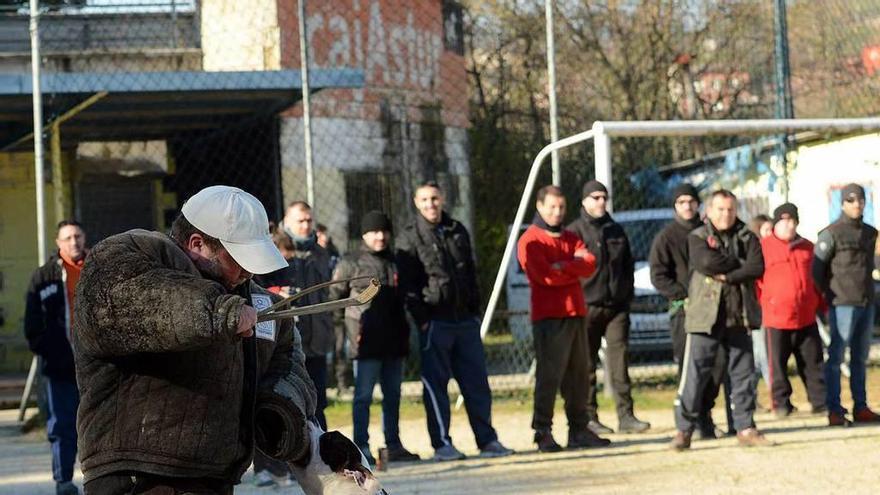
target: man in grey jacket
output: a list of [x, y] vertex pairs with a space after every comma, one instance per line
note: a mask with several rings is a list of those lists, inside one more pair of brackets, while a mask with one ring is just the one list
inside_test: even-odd
[[207, 493], [230, 494], [252, 461], [255, 447], [270, 457], [287, 462], [306, 464], [309, 459], [308, 421], [313, 418], [316, 399], [314, 388], [306, 373], [300, 339], [291, 322], [257, 322], [257, 311], [272, 304], [273, 297], [250, 281], [251, 273], [266, 273], [287, 265], [268, 235], [268, 219], [258, 199], [240, 189], [215, 185], [197, 193], [184, 204], [181, 215], [173, 222], [171, 238], [159, 233], [134, 230], [105, 239], [94, 247], [87, 258], [77, 290], [73, 338], [78, 381], [82, 393], [78, 419], [79, 445], [86, 494], [171, 493]]

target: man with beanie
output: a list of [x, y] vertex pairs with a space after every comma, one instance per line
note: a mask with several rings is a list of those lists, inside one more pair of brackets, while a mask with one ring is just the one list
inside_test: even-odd
[[[311, 286], [329, 281], [331, 277], [330, 253], [318, 243], [310, 204], [303, 201], [294, 201], [288, 207], [282, 222], [284, 231], [290, 236], [294, 245], [294, 256], [289, 262], [289, 266], [276, 273], [268, 275], [266, 279], [274, 279], [291, 294]], [[324, 411], [327, 405], [326, 390], [328, 377], [327, 354], [334, 351], [336, 337], [333, 322], [333, 315], [328, 313], [299, 316], [296, 326], [302, 336], [303, 349], [306, 356], [306, 367], [314, 383], [318, 398], [316, 417], [320, 426], [326, 430], [327, 426]], [[298, 299], [294, 305], [308, 305], [327, 302], [329, 293], [328, 289], [321, 289]], [[283, 280], [277, 280], [279, 276], [284, 276]]]
[[530, 288], [531, 315], [536, 361], [535, 384], [532, 427], [535, 431], [534, 440], [540, 452], [557, 452], [563, 449], [552, 437], [552, 422], [556, 393], [562, 393], [569, 428], [568, 445], [570, 449], [608, 445], [610, 441], [600, 438], [588, 428], [587, 398], [584, 393], [589, 383], [589, 350], [584, 316], [586, 312], [580, 279], [591, 276], [595, 270], [595, 257], [587, 251], [583, 243], [574, 233], [561, 229], [566, 207], [565, 197], [559, 188], [551, 185], [538, 190], [535, 219], [518, 241], [518, 259], [528, 279]]
[[56, 240], [57, 254], [53, 256], [41, 267], [34, 272], [26, 296], [24, 328], [30, 350], [39, 357], [41, 381], [44, 386], [47, 399], [47, 433], [52, 453], [52, 470], [57, 495], [77, 495], [79, 490], [72, 481], [77, 453], [76, 415], [79, 402], [79, 391], [77, 386], [73, 352], [71, 345], [75, 292], [87, 253], [85, 232], [77, 221], [66, 220], [58, 223]]
[[291, 320], [257, 322], [258, 311], [280, 300], [250, 281], [252, 273], [267, 273], [288, 265], [271, 240], [266, 212], [259, 200], [239, 188], [211, 185], [187, 200], [171, 227], [171, 235], [135, 229], [100, 241], [89, 253], [77, 288], [73, 338], [78, 382], [82, 394], [78, 417], [79, 447], [86, 494], [115, 495], [135, 493], [195, 493], [230, 494], [251, 463], [255, 448], [278, 461], [309, 464], [309, 422], [313, 420], [316, 397], [314, 388], [306, 372], [300, 339]]
[[608, 362], [619, 423], [618, 431], [622, 433], [636, 433], [643, 432], [650, 428], [650, 424], [639, 420], [634, 416], [629, 373], [629, 308], [634, 295], [634, 260], [627, 237], [622, 227], [614, 221], [607, 211], [608, 191], [604, 184], [592, 179], [583, 186], [581, 217], [566, 227], [581, 238], [587, 248], [596, 258], [596, 271], [593, 276], [582, 281], [587, 309], [587, 332], [590, 349], [590, 384], [587, 395], [591, 429], [595, 434], [612, 433], [611, 429], [599, 422], [595, 371], [602, 337], [606, 340], [605, 358]]
[[854, 404], [853, 421], [864, 423], [880, 422], [880, 416], [868, 408], [866, 393], [866, 362], [868, 358], [874, 319], [874, 285], [872, 277], [877, 230], [862, 221], [866, 202], [865, 190], [859, 185], [851, 182], [842, 189], [842, 213], [839, 219], [820, 232], [815, 247], [812, 268], [813, 279], [830, 306], [829, 315], [831, 337], [825, 369], [826, 401], [830, 426], [849, 426], [850, 420], [846, 417], [847, 411], [840, 403], [840, 367], [846, 348], [850, 348], [850, 386]]
[[480, 333], [479, 304], [474, 257], [470, 236], [463, 225], [443, 211], [444, 197], [440, 186], [435, 181], [427, 181], [416, 187], [413, 199], [417, 212], [415, 220], [406, 226], [396, 240], [401, 287], [404, 291], [406, 306], [419, 329], [423, 399], [435, 460], [446, 461], [462, 459], [466, 456], [454, 447], [450, 435], [450, 405], [447, 388], [450, 378], [455, 378], [462, 393], [469, 421], [482, 457], [497, 457], [510, 455], [514, 452], [501, 444], [491, 423], [492, 400], [483, 346]]
[[748, 329], [760, 327], [760, 310], [755, 292], [755, 281], [763, 274], [764, 266], [759, 240], [736, 215], [737, 205], [736, 196], [728, 190], [720, 189], [713, 193], [708, 205], [707, 219], [704, 225], [692, 231], [688, 237], [690, 275], [685, 321], [686, 338], [683, 369], [675, 401], [675, 421], [677, 431], [671, 443], [673, 450], [684, 450], [690, 448], [692, 434], [704, 409], [705, 383], [715, 365], [719, 349], [723, 347], [727, 352], [733, 417], [738, 441], [742, 446], [763, 446], [772, 444], [756, 429], [753, 417], [756, 397], [752, 343]]
[[[677, 377], [681, 378], [686, 337], [685, 326], [685, 305], [688, 293], [689, 276], [688, 233], [702, 225], [699, 214], [700, 199], [696, 187], [687, 183], [680, 183], [673, 191], [674, 220], [659, 233], [653, 241], [649, 256], [651, 279], [652, 284], [669, 302], [670, 328], [674, 359], [678, 367]], [[726, 357], [723, 352], [718, 352], [716, 366], [706, 382], [703, 394], [703, 404], [698, 421], [698, 432], [703, 439], [717, 438], [716, 430], [711, 414], [715, 399], [723, 382], [726, 365]]]
[[814, 247], [812, 243], [796, 234], [799, 220], [797, 207], [791, 203], [785, 203], [774, 210], [772, 232], [761, 240], [765, 271], [757, 285], [762, 311], [762, 325], [766, 330], [766, 343], [768, 358], [771, 395], [771, 407], [777, 417], [784, 418], [797, 410], [790, 401], [792, 390], [787, 374], [787, 364], [790, 356], [794, 354], [798, 372], [804, 382], [813, 414], [825, 412], [825, 383], [822, 375], [823, 357], [822, 343], [816, 322], [816, 315], [823, 303], [821, 294], [812, 280], [811, 268]]
[[[349, 349], [354, 360], [353, 438], [371, 465], [375, 465], [375, 460], [371, 454], [368, 434], [370, 411], [375, 385], [379, 382], [382, 392], [382, 417], [384, 436], [390, 462], [416, 461], [420, 458], [403, 447], [399, 434], [399, 413], [403, 363], [409, 348], [409, 327], [405, 318], [403, 296], [398, 284], [398, 265], [391, 247], [392, 223], [386, 215], [378, 211], [370, 211], [362, 218], [361, 229], [363, 243], [359, 250], [342, 258], [334, 270], [333, 280], [342, 280], [360, 277], [370, 277], [377, 279], [381, 285], [380, 291], [369, 304], [345, 308], [343, 317]], [[370, 278], [364, 278], [331, 286], [330, 300], [357, 296], [370, 285]]]

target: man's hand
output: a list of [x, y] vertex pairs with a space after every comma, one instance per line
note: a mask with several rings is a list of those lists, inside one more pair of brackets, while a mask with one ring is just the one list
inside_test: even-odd
[[241, 337], [249, 337], [253, 336], [253, 329], [257, 322], [257, 312], [255, 308], [247, 305], [243, 305], [239, 313], [238, 326], [235, 334]]
[[718, 275], [714, 275], [713, 277], [715, 280], [723, 283], [727, 281], [726, 275], [724, 274], [716, 274]]

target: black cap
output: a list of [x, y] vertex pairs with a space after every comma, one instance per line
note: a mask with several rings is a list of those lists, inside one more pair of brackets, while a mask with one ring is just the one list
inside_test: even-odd
[[688, 183], [681, 183], [675, 187], [672, 194], [673, 204], [675, 203], [680, 196], [688, 195], [692, 197], [700, 204], [700, 198], [697, 189], [692, 185]]
[[596, 180], [591, 180], [584, 184], [582, 194], [582, 198], [585, 198], [595, 192], [604, 192], [607, 196], [608, 191], [605, 185], [600, 182]]
[[373, 210], [364, 215], [361, 222], [361, 232], [362, 234], [375, 231], [385, 231], [392, 232], [392, 224], [387, 215], [379, 211]]
[[860, 185], [855, 183], [850, 183], [845, 186], [842, 190], [842, 201], [846, 201], [848, 199], [865, 200], [866, 197], [864, 188]]
[[799, 223], [798, 207], [792, 203], [784, 203], [775, 209], [773, 215], [773, 222], [774, 224], [781, 220], [784, 215], [788, 215], [790, 218]]

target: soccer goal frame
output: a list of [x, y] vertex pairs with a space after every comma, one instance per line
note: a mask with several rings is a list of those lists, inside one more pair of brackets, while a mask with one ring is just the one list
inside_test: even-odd
[[606, 185], [609, 192], [608, 210], [613, 212], [613, 191], [611, 137], [675, 137], [721, 135], [761, 135], [817, 131], [844, 133], [880, 130], [880, 118], [838, 118], [834, 119], [773, 119], [717, 120], [645, 121], [595, 121], [591, 129], [549, 144], [538, 153], [532, 164], [504, 250], [500, 266], [496, 276], [491, 295], [481, 323], [481, 336], [486, 337], [505, 279], [509, 263], [519, 235], [519, 228], [529, 207], [537, 178], [545, 159], [555, 151], [593, 139], [595, 179]]

